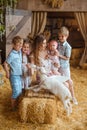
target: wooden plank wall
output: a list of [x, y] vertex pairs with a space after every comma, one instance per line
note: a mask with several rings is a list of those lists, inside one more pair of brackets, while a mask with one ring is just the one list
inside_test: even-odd
[[62, 7], [60, 9], [56, 8], [52, 8], [49, 6], [45, 4], [44, 4], [43, 0], [19, 0], [18, 7], [20, 9], [28, 10], [35, 11], [51, 11], [66, 12], [77, 12], [78, 11], [83, 12], [83, 11], [87, 12], [87, 0], [68, 0], [64, 1], [64, 3]]
[[12, 43], [11, 45], [12, 38], [16, 35], [18, 35], [22, 37], [23, 38], [27, 38], [28, 35], [31, 31], [31, 20], [32, 12], [31, 11], [17, 10], [13, 10], [15, 11], [11, 11], [10, 18], [8, 14], [6, 14], [6, 57], [7, 57], [12, 48]]

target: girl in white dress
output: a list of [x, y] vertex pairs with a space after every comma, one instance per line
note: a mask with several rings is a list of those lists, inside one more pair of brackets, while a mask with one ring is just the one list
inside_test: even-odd
[[29, 61], [28, 62], [29, 48], [29, 42], [28, 41], [24, 41], [22, 49], [22, 68], [23, 72], [22, 79], [22, 83], [23, 89], [28, 89], [29, 86], [31, 82], [30, 78], [29, 69], [27, 66]]
[[60, 67], [59, 56], [58, 58], [59, 53], [57, 49], [58, 44], [55, 40], [51, 40], [48, 45], [50, 46], [48, 46], [49, 48], [49, 55], [48, 56], [52, 62], [52, 71], [54, 74], [55, 75], [60, 75], [59, 71], [58, 71]]

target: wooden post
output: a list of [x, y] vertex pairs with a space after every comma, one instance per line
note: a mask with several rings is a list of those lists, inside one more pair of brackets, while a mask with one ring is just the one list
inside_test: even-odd
[[[1, 63], [3, 63], [5, 61], [6, 57], [6, 35], [4, 35], [6, 34], [2, 35], [2, 39], [0, 39], [0, 44], [1, 56]], [[3, 23], [5, 26], [5, 19], [6, 9], [4, 7], [3, 16]]]

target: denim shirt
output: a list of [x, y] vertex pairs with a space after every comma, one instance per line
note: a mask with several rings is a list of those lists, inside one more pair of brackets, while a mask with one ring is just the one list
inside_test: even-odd
[[[58, 50], [60, 54], [69, 58], [70, 58], [71, 54], [71, 49], [72, 49], [68, 42], [66, 40], [62, 45], [59, 41], [58, 44]], [[69, 61], [70, 60], [65, 60], [61, 58], [59, 58], [61, 67], [64, 68], [66, 68], [70, 66]]]
[[6, 60], [6, 61], [10, 66], [11, 71], [10, 69], [10, 71], [11, 75], [22, 75], [22, 56], [21, 51], [12, 50], [8, 56]]

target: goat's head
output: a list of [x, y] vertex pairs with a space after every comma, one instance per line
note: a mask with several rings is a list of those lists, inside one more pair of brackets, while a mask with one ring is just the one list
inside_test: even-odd
[[40, 74], [45, 74], [46, 76], [46, 72], [45, 67], [40, 67], [37, 69]]
[[31, 64], [31, 68], [35, 69], [38, 73], [40, 75], [45, 74], [43, 75], [47, 75], [47, 73], [45, 67], [46, 66], [37, 66], [33, 64]]

